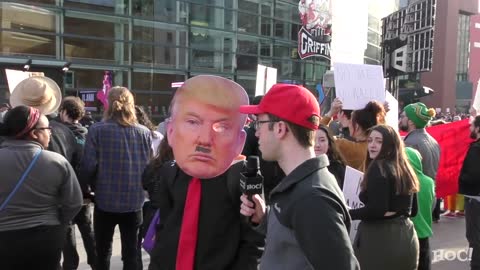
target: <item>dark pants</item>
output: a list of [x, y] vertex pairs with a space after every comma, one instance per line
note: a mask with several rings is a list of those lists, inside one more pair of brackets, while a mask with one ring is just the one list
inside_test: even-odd
[[75, 225], [77, 225], [81, 234], [87, 256], [87, 261], [90, 266], [94, 267], [96, 260], [96, 253], [92, 219], [93, 217], [93, 209], [91, 205], [84, 205], [79, 212], [72, 221], [72, 225], [68, 226], [67, 231], [65, 242], [63, 250], [63, 270], [74, 270], [78, 268], [79, 262], [79, 256], [76, 247]]
[[432, 220], [435, 221], [439, 221], [441, 212], [441, 199], [438, 198], [436, 201], [434, 208], [432, 212]]
[[52, 270], [56, 270], [59, 264], [61, 256], [61, 252], [64, 241], [65, 233], [65, 227], [60, 225], [55, 226], [42, 226], [26, 229], [0, 232], [0, 270], [29, 270], [33, 269]]
[[113, 213], [103, 211], [96, 207], [94, 214], [94, 220], [95, 240], [97, 249], [97, 270], [109, 270], [112, 251], [112, 245], [115, 226], [119, 225], [122, 249], [121, 250], [123, 265], [123, 270], [137, 270], [137, 262], [136, 258], [138, 249], [137, 245], [139, 229], [142, 223], [142, 211], [122, 213]]
[[419, 257], [418, 270], [430, 270], [431, 268], [430, 246], [429, 242], [429, 238], [419, 238]]
[[472, 254], [470, 263], [471, 267], [471, 270], [480, 270], [480, 202], [475, 199], [465, 197], [465, 213], [466, 233], [466, 237], [472, 250]]

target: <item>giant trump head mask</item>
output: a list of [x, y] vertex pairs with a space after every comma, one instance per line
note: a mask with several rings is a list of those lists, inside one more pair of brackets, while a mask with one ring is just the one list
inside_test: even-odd
[[177, 90], [171, 104], [171, 117], [167, 127], [167, 136], [177, 164], [184, 172], [193, 177], [204, 179], [213, 178], [223, 173], [228, 169], [232, 162], [242, 151], [246, 136], [243, 129], [246, 119], [246, 115], [240, 114], [238, 109], [242, 105], [248, 105], [248, 96], [245, 90], [238, 84], [230, 80], [221, 77], [209, 75], [200, 75], [189, 79]]

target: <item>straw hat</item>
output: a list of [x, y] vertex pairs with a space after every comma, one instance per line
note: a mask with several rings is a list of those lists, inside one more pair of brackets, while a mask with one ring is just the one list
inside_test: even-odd
[[12, 107], [23, 105], [30, 106], [38, 109], [43, 115], [48, 115], [56, 112], [60, 105], [62, 98], [61, 90], [55, 81], [47, 77], [41, 76], [32, 76], [20, 82], [14, 89], [10, 96], [10, 103]]

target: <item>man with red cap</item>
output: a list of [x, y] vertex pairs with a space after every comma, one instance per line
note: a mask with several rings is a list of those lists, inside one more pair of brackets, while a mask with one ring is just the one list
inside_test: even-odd
[[263, 199], [257, 195], [253, 195], [253, 203], [243, 194], [241, 198], [242, 203], [240, 211], [243, 215], [251, 217], [252, 223], [258, 224], [257, 230], [266, 232], [266, 246], [261, 261], [259, 269], [329, 269], [342, 270], [359, 269], [349, 237], [349, 229], [351, 221], [342, 193], [334, 177], [328, 170], [329, 161], [326, 155], [315, 156], [314, 147], [315, 132], [318, 128], [320, 117], [320, 109], [316, 99], [311, 92], [302, 86], [283, 84], [275, 84], [257, 106], [240, 106], [240, 112], [247, 114], [256, 114], [258, 119], [254, 122], [256, 129], [256, 135], [259, 139], [259, 148], [264, 159], [278, 162], [286, 176], [269, 194], [271, 207], [266, 208]]

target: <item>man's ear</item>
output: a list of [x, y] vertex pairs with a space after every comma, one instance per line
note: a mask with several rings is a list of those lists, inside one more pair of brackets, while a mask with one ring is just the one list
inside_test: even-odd
[[288, 129], [288, 124], [283, 121], [279, 121], [277, 124], [275, 130], [274, 128], [275, 135], [279, 138], [284, 138], [282, 137], [286, 136]]
[[167, 132], [168, 143], [171, 148], [172, 145], [172, 140], [174, 140], [174, 136], [172, 135], [173, 133], [173, 124], [171, 119], [169, 120], [168, 120], [166, 124]]

